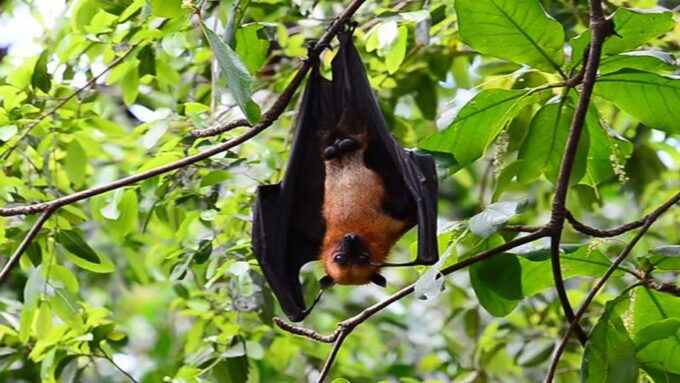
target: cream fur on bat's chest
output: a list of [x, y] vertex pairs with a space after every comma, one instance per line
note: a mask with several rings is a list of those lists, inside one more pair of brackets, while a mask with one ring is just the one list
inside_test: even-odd
[[385, 195], [383, 182], [376, 172], [366, 167], [363, 161], [363, 154], [358, 151], [340, 158], [332, 160], [326, 162], [324, 217], [329, 221], [355, 221], [360, 220], [364, 221], [374, 219], [383, 214], [382, 205]]

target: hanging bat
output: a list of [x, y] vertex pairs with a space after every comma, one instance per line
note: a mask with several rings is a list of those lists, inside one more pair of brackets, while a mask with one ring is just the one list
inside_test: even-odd
[[[380, 271], [381, 267], [424, 265], [434, 264], [438, 258], [436, 235], [436, 202], [437, 186], [435, 165], [431, 157], [404, 150], [390, 133], [371, 88], [359, 55], [352, 41], [352, 31], [349, 27], [338, 35], [340, 42], [337, 54], [332, 62], [332, 81], [323, 78], [315, 61], [302, 98], [292, 148], [285, 175], [281, 183], [258, 187], [253, 220], [253, 251], [269, 284], [286, 315], [293, 321], [302, 321], [320, 297], [319, 293], [308, 309], [305, 304], [299, 277], [301, 267], [311, 261], [321, 261], [326, 273], [320, 282], [322, 291], [334, 284], [359, 285], [373, 282], [381, 286], [387, 285]], [[418, 225], [418, 253], [415, 261], [399, 264], [386, 262], [390, 250], [403, 234]]]

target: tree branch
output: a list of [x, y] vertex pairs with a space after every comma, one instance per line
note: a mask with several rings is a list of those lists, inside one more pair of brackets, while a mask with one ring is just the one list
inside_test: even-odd
[[680, 297], [680, 286], [672, 283], [659, 283], [651, 279], [642, 282], [647, 286], [652, 289], [657, 291], [669, 293], [674, 295]]
[[191, 134], [195, 137], [200, 137], [198, 138], [214, 136], [222, 133], [230, 131], [236, 128], [245, 126], [252, 127], [248, 120], [244, 119], [237, 119], [226, 124], [220, 126], [203, 129], [196, 129], [191, 131]]
[[649, 215], [643, 217], [638, 220], [630, 222], [614, 229], [604, 230], [591, 227], [577, 220], [569, 210], [565, 210], [566, 218], [574, 229], [582, 233], [590, 236], [603, 238], [608, 237], [613, 237], [622, 234], [640, 227], [645, 223]]
[[0, 285], [5, 280], [13, 268], [19, 260], [21, 256], [36, 237], [42, 227], [53, 213], [55, 209], [48, 209], [41, 214], [10, 258], [0, 272]]
[[592, 302], [599, 291], [630, 253], [639, 240], [643, 237], [652, 224], [665, 212], [675, 204], [680, 202], [680, 193], [676, 193], [672, 198], [648, 215], [643, 226], [630, 243], [626, 246], [590, 292], [570, 323], [554, 354], [547, 374], [544, 383], [550, 383], [553, 381], [557, 366], [561, 356], [564, 351], [572, 333], [576, 329], [578, 322], [584, 314], [589, 306]]
[[533, 226], [513, 225], [509, 225], [502, 228], [502, 231], [511, 232], [525, 232], [530, 233], [535, 232], [544, 228], [543, 226]]
[[273, 321], [277, 326], [283, 330], [293, 334], [309, 338], [316, 341], [323, 343], [334, 343], [337, 338], [339, 333], [337, 330], [330, 335], [324, 335], [310, 329], [294, 325], [287, 322], [278, 317], [274, 317]]
[[135, 48], [139, 46], [139, 43], [130, 46], [130, 48], [121, 56], [112, 61], [102, 72], [92, 78], [84, 85], [62, 100], [46, 113], [42, 115], [35, 121], [28, 126], [22, 133], [16, 142], [4, 152], [0, 158], [3, 161], [9, 158], [10, 154], [15, 150], [20, 142], [41, 122], [46, 118], [54, 114], [63, 106], [80, 93], [94, 85], [103, 75], [107, 73], [113, 68], [121, 63], [133, 52]]
[[[574, 318], [573, 309], [568, 299], [562, 276], [560, 262], [560, 242], [563, 229], [566, 211], [566, 199], [571, 173], [576, 157], [577, 150], [595, 83], [603, 44], [611, 29], [605, 18], [600, 0], [590, 0], [590, 27], [592, 37], [585, 66], [583, 78], [583, 86], [575, 113], [572, 120], [557, 181], [549, 226], [552, 230], [551, 241], [551, 256], [553, 276], [557, 293], [565, 315], [571, 323]], [[581, 343], [585, 344], [587, 336], [576, 322], [576, 333]]]
[[[319, 377], [318, 382], [323, 382], [331, 368], [338, 351], [346, 337], [358, 326], [391, 304], [413, 293], [415, 288], [415, 283], [404, 288], [387, 298], [365, 309], [358, 314], [340, 323], [338, 327], [331, 335], [322, 335], [312, 330], [292, 325], [285, 322], [279, 318], [275, 318], [274, 321], [280, 328], [293, 334], [307, 337], [311, 339], [326, 343], [333, 343], [333, 348], [326, 361]], [[462, 260], [448, 267], [441, 270], [442, 277], [464, 268], [495, 255], [499, 254], [535, 240], [550, 235], [550, 231], [546, 228], [542, 228], [532, 233], [505, 243], [497, 247], [490, 249], [479, 254]]]

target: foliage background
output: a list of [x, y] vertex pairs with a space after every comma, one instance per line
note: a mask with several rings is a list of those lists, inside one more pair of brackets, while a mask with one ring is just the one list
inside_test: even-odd
[[[121, 369], [142, 382], [295, 382], [313, 379], [330, 348], [273, 328], [271, 317], [280, 313], [250, 252], [250, 215], [256, 185], [279, 181], [285, 167], [295, 114], [293, 105], [272, 127], [234, 150], [189, 167], [61, 209], [47, 224], [0, 292], [0, 381], [130, 381]], [[307, 53], [306, 42], [318, 37], [345, 5], [339, 2], [243, 0], [235, 6], [228, 1], [69, 0], [53, 24], [34, 1], [1, 1], [3, 23], [29, 9], [32, 24], [46, 27], [36, 40], [41, 49], [27, 54], [12, 46], [0, 64], [0, 199], [3, 205], [48, 200], [183, 158], [246, 130], [241, 128], [214, 138], [193, 138], [190, 132], [243, 117], [233, 81], [214, 76], [217, 66], [198, 17], [231, 44], [246, 68], [253, 101], [263, 110], [273, 102]], [[501, 231], [484, 239], [467, 231], [466, 220], [496, 201], [528, 201], [521, 215], [512, 210], [511, 224], [540, 225], [547, 220], [560, 153], [559, 132], [566, 134], [569, 118], [555, 118], [556, 102], [536, 113], [561, 88], [537, 92], [511, 120], [475, 120], [472, 129], [450, 128], [457, 112], [477, 93], [499, 88], [521, 90], [559, 82], [553, 67], [534, 62], [537, 70], [491, 56], [512, 56], [510, 44], [503, 51], [476, 53], [492, 43], [463, 42], [454, 3], [437, 1], [368, 2], [358, 11], [356, 41], [389, 124], [403, 145], [437, 151], [440, 176], [440, 245], [445, 265], [515, 235]], [[521, 256], [507, 254], [448, 277], [443, 292], [426, 283], [420, 298], [410, 297], [394, 304], [356, 330], [340, 352], [332, 375], [353, 381], [522, 382], [540, 380], [565, 321], [554, 291], [544, 247]], [[680, 159], [677, 122], [680, 88], [676, 79], [664, 87], [620, 90], [613, 98], [597, 97], [595, 103], [610, 135], [591, 130], [569, 191], [568, 206], [576, 216], [601, 228], [637, 219], [679, 191]], [[672, 258], [653, 272], [659, 282], [676, 282], [674, 259], [680, 240], [680, 212], [676, 208], [661, 218], [597, 299], [584, 323], [591, 330], [604, 311], [604, 303], [620, 295], [602, 317], [624, 340], [600, 331], [589, 352], [597, 355], [599, 344], [638, 346], [637, 354], [608, 357], [643, 368], [639, 381], [672, 382], [680, 379], [679, 297], [641, 287], [626, 290], [657, 256]], [[564, 266], [570, 300], [576, 306], [632, 235], [592, 240], [569, 230], [565, 234]], [[342, 320], [415, 280], [427, 269], [385, 271], [390, 286], [335, 287], [304, 325], [328, 333]], [[680, 50], [680, 26], [667, 16], [635, 20], [631, 25], [658, 32], [608, 52], [612, 55], [643, 48], [676, 56]], [[581, 33], [588, 27], [585, 1], [545, 0], [542, 6], [563, 26], [575, 60], [585, 47]], [[12, 253], [36, 217], [0, 217], [0, 258]], [[667, 56], [610, 58], [611, 72], [628, 68], [668, 74], [678, 71]], [[560, 365], [558, 382], [580, 381], [583, 349], [573, 342]], [[26, 138], [19, 137], [37, 119], [132, 48], [130, 54], [98, 81], [34, 126]], [[621, 6], [668, 12], [680, 5], [675, 1], [606, 1], [609, 12]], [[664, 337], [642, 344], [640, 329], [647, 325], [671, 326]], [[305, 272], [305, 285], [311, 299], [322, 271], [316, 265]], [[392, 258], [405, 260], [414, 247], [412, 232], [401, 241]], [[546, 150], [545, 125], [554, 127], [557, 149]], [[557, 23], [538, 21], [548, 37]], [[321, 60], [327, 70], [334, 51], [325, 51]], [[562, 40], [551, 57], [559, 62]], [[479, 126], [499, 128], [485, 136]], [[257, 119], [258, 109], [250, 106], [248, 117]], [[589, 381], [626, 381], [611, 376]], [[573, 69], [574, 58], [562, 67]], [[663, 245], [667, 251], [648, 252]]]

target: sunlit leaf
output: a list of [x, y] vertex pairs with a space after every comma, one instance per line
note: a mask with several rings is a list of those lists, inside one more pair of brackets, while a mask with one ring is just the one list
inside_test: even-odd
[[462, 40], [476, 50], [482, 53], [506, 59], [522, 64], [526, 64], [545, 71], [554, 72], [562, 65], [564, 57], [563, 52], [564, 32], [561, 25], [547, 14], [543, 8], [540, 1], [528, 0], [505, 1], [501, 0], [457, 0], [455, 4], [461, 36]]
[[680, 125], [676, 122], [680, 120], [680, 108], [674, 107], [680, 104], [680, 78], [663, 76], [631, 69], [627, 69], [603, 75], [598, 78], [595, 89], [596, 94], [610, 101], [623, 110], [652, 128], [661, 130], [671, 133], [680, 133]]

